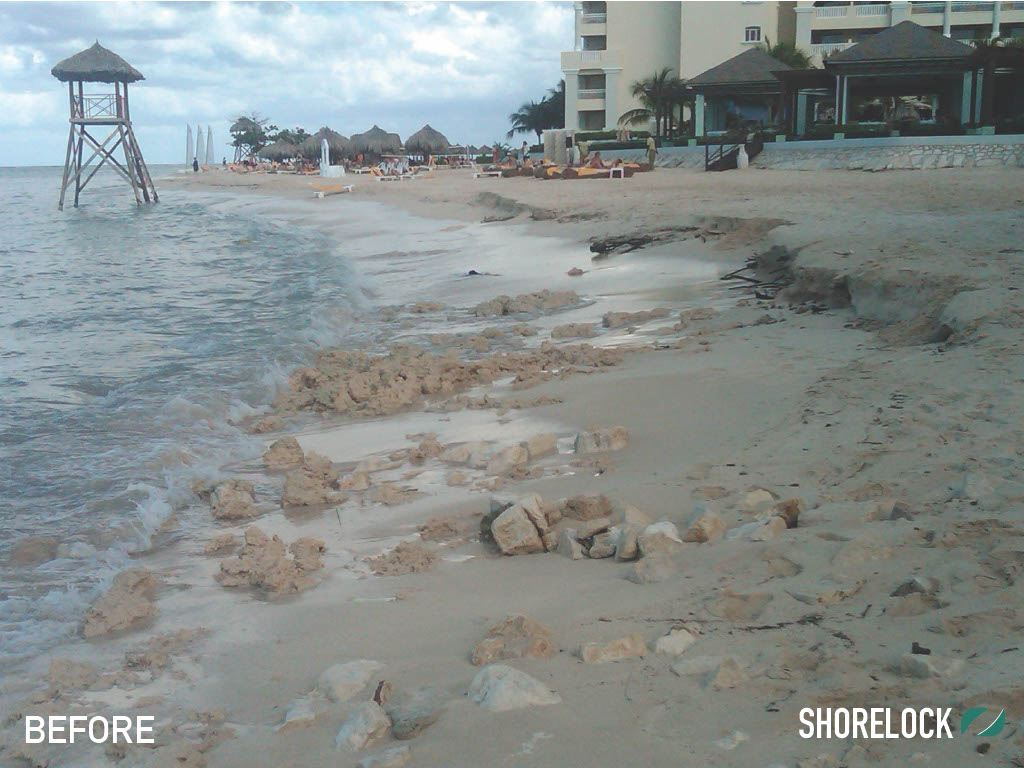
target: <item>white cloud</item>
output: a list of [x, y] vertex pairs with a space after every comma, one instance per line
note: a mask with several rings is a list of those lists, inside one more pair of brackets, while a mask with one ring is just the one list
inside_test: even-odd
[[504, 135], [508, 114], [524, 101], [539, 98], [560, 79], [558, 52], [572, 44], [572, 4], [565, 2], [450, 3], [430, 2], [390, 3], [157, 3], [0, 4], [0, 69], [5, 109], [0, 114], [0, 164], [60, 163], [63, 145], [47, 146], [22, 129], [33, 128], [38, 136], [60, 134], [66, 110], [60, 86], [48, 73], [54, 63], [98, 40], [140, 69], [148, 79], [132, 88], [133, 117], [148, 160], [178, 162], [186, 123], [212, 124], [224, 139], [228, 120], [238, 112], [257, 110], [279, 126], [302, 126], [312, 131], [325, 123], [348, 135], [375, 123], [406, 136], [428, 122], [454, 140], [483, 143]]

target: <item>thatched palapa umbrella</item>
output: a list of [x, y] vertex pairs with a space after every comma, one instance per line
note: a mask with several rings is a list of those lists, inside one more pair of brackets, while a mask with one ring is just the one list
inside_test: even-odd
[[97, 41], [93, 46], [59, 62], [51, 70], [51, 74], [62, 82], [79, 81], [113, 83], [123, 83], [135, 82], [145, 79], [143, 75], [122, 58], [100, 45]]
[[280, 161], [299, 156], [299, 147], [296, 145], [279, 141], [261, 149], [257, 154], [262, 158], [276, 161]]
[[339, 158], [349, 150], [350, 144], [349, 139], [328, 127], [324, 126], [306, 139], [299, 146], [299, 150], [302, 156], [308, 159], [317, 159], [320, 155], [322, 141], [327, 140], [332, 159]]
[[407, 138], [405, 143], [406, 151], [411, 154], [433, 155], [446, 154], [450, 146], [448, 139], [442, 134], [428, 125], [423, 126], [420, 130]]
[[371, 129], [361, 134], [354, 134], [350, 140], [350, 152], [380, 155], [391, 153], [397, 153], [401, 151], [401, 139], [397, 133], [389, 133], [375, 125]]

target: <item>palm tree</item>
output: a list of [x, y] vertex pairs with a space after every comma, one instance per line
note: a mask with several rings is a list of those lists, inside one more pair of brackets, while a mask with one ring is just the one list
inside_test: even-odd
[[512, 128], [507, 132], [506, 137], [511, 139], [515, 134], [532, 132], [536, 133], [538, 144], [541, 140], [542, 132], [550, 126], [550, 108], [543, 102], [531, 101], [521, 105], [519, 110], [509, 115]]
[[620, 126], [637, 125], [652, 121], [655, 125], [655, 135], [660, 136], [672, 134], [675, 108], [683, 103], [688, 95], [685, 84], [681, 79], [673, 75], [671, 68], [666, 68], [644, 79], [634, 82], [631, 87], [632, 94], [642, 106], [623, 113], [618, 120]]
[[812, 68], [810, 56], [791, 42], [779, 41], [774, 44], [766, 36], [764, 42], [757, 46], [763, 51], [777, 60], [795, 69], [808, 69]]
[[548, 117], [547, 121], [549, 124], [546, 128], [563, 128], [565, 116], [565, 80], [561, 79], [556, 87], [549, 89], [547, 96], [540, 102], [545, 106]]

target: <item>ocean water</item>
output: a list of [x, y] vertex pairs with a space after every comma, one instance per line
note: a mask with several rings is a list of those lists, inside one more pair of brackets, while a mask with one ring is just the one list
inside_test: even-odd
[[[223, 463], [257, 454], [261, 445], [236, 424], [265, 408], [292, 367], [309, 359], [316, 347], [345, 340], [356, 345], [369, 330], [357, 320], [360, 292], [342, 249], [319, 233], [267, 220], [241, 206], [218, 205], [217, 199], [159, 184], [160, 204], [138, 207], [117, 177], [97, 175], [84, 195], [82, 208], [56, 211], [60, 168], [0, 168], [0, 211], [5, 224], [0, 249], [0, 660], [34, 652], [73, 634], [87, 604], [137, 552], [150, 548], [163, 522], [190, 502], [189, 484], [196, 475], [214, 475]], [[61, 544], [58, 559], [32, 568], [12, 568], [7, 558], [13, 543], [24, 536], [54, 536]], [[154, 167], [154, 179], [173, 169]]]

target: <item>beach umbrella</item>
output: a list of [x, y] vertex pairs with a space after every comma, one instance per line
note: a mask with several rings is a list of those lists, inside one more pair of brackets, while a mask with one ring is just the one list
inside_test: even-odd
[[451, 144], [445, 136], [428, 125], [424, 125], [421, 129], [407, 138], [405, 144], [406, 152], [425, 155], [436, 154], [445, 154]]
[[401, 151], [401, 139], [397, 133], [389, 133], [375, 125], [364, 133], [353, 135], [350, 140], [350, 152], [357, 153], [369, 153], [380, 155], [391, 153], [397, 153]]
[[257, 154], [262, 158], [270, 160], [280, 161], [299, 156], [299, 147], [296, 145], [279, 141], [261, 149]]
[[341, 155], [349, 150], [350, 142], [345, 136], [325, 126], [299, 144], [299, 150], [302, 156], [311, 159], [319, 158], [322, 140], [326, 140], [332, 155]]

